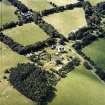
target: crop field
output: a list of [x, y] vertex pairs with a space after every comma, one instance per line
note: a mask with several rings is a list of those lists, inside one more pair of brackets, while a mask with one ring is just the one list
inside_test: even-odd
[[8, 23], [17, 19], [17, 17], [14, 13], [16, 9], [16, 8], [12, 6], [9, 2], [6, 1], [8, 0], [2, 0], [4, 1], [0, 2], [0, 6], [1, 10], [0, 8], [0, 14], [1, 18], [0, 21], [0, 25], [3, 24], [7, 23], [8, 21]]
[[29, 8], [35, 11], [40, 11], [46, 9], [52, 8], [52, 6], [46, 1], [48, 0], [30, 0], [32, 1], [28, 0], [19, 0], [23, 3]]
[[26, 24], [20, 27], [18, 26], [14, 29], [12, 29], [4, 31], [5, 34], [12, 38], [19, 43], [25, 45], [27, 45], [35, 43], [39, 41], [42, 41], [48, 38], [49, 36], [45, 33], [43, 33], [45, 32], [38, 27], [38, 26], [33, 23], [29, 23], [31, 24]]
[[104, 39], [100, 39], [102, 40], [99, 40], [90, 45], [83, 49], [83, 52], [93, 60], [98, 66], [103, 68], [104, 70], [105, 68], [105, 43], [104, 45], [105, 41]]
[[[71, 31], [75, 31], [79, 29], [78, 28], [82, 27], [87, 25], [86, 22], [83, 9], [79, 8], [77, 10], [77, 8], [73, 10], [69, 10], [59, 13], [47, 16], [48, 17], [44, 17], [44, 20], [55, 27], [59, 32], [65, 36], [67, 36]], [[78, 13], [78, 17], [77, 15]]]

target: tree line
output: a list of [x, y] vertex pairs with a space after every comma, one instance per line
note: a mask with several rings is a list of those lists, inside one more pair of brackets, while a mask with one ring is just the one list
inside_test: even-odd
[[[86, 56], [87, 55], [82, 52], [82, 51], [78, 51], [78, 50], [76, 50], [78, 54], [79, 53], [85, 59], [84, 65], [88, 70], [93, 70], [92, 65], [96, 69], [95, 72], [100, 77], [101, 80], [105, 81], [105, 73], [104, 70], [101, 67], [98, 67], [93, 60], [92, 61], [90, 57]], [[89, 61], [87, 62], [87, 61]], [[88, 62], [90, 62], [88, 63]], [[89, 64], [90, 63], [90, 64]]]
[[22, 13], [23, 11], [23, 13], [28, 11], [29, 10], [25, 5], [20, 2], [22, 1], [14, 0], [8, 0], [10, 3], [16, 7], [18, 8], [16, 9], [19, 9]]
[[43, 16], [47, 16], [51, 14], [58, 13], [62, 12], [66, 10], [71, 10], [77, 7], [79, 8], [82, 7], [82, 3], [80, 2], [72, 4], [68, 4], [64, 6], [58, 6], [54, 8], [48, 9], [46, 9], [40, 12], [40, 15]]
[[38, 42], [30, 45], [24, 46], [16, 42], [11, 38], [6, 35], [4, 35], [1, 31], [0, 34], [0, 41], [9, 46], [9, 48], [10, 48], [14, 51], [18, 53], [18, 54], [25, 55], [32, 52], [41, 50], [42, 49], [46, 47], [50, 46], [54, 44], [56, 44], [56, 42], [57, 42], [55, 38], [49, 38], [44, 41], [41, 42], [41, 41]]
[[16, 42], [11, 38], [5, 35], [1, 32], [0, 33], [0, 41], [9, 46], [9, 48], [10, 48], [14, 51], [18, 53], [20, 53], [20, 50], [24, 48], [25, 47], [20, 44]]
[[64, 78], [66, 77], [68, 73], [70, 73], [73, 69], [74, 71], [75, 67], [80, 65], [80, 60], [77, 58], [73, 58], [72, 61], [69, 61], [68, 64], [67, 64], [61, 68], [61, 69], [57, 71], [58, 70], [52, 70], [52, 71], [61, 77]]

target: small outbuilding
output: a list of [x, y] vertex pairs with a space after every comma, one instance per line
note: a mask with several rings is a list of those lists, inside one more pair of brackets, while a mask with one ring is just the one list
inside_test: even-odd
[[65, 52], [65, 50], [64, 46], [58, 46], [57, 49], [57, 51], [61, 53]]

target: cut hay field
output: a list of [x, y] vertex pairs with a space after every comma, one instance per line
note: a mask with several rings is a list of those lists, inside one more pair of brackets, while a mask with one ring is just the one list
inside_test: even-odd
[[0, 21], [0, 25], [4, 24], [8, 22], [8, 23], [12, 21], [14, 21], [18, 18], [17, 17], [14, 13], [16, 9], [16, 8], [11, 5], [7, 0], [2, 0], [2, 2], [0, 2], [0, 18], [1, 16]]
[[42, 41], [48, 38], [49, 36], [41, 29], [36, 25], [33, 23], [29, 23], [31, 24], [25, 24], [22, 26], [18, 26], [15, 28], [9, 30], [5, 30], [4, 33], [15, 40], [17, 42], [24, 45], [27, 45], [35, 43], [39, 41]]
[[52, 8], [52, 6], [46, 1], [48, 0], [19, 0], [23, 3], [29, 8], [35, 11], [40, 11], [46, 9]]
[[46, 17], [44, 17], [44, 20], [55, 27], [59, 32], [66, 36], [72, 31], [74, 31], [81, 27], [88, 25], [86, 23], [84, 12], [83, 9], [79, 8], [77, 8], [73, 10], [69, 10], [59, 13], [50, 15]]
[[103, 68], [104, 70], [105, 68], [105, 40], [103, 39], [101, 39], [97, 41], [83, 49], [83, 52], [93, 60], [98, 66]]

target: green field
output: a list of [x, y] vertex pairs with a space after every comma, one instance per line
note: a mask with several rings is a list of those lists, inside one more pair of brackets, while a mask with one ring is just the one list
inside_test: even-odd
[[52, 8], [52, 6], [46, 1], [48, 0], [19, 0], [23, 3], [29, 8], [35, 11], [40, 11], [46, 9]]
[[78, 1], [76, 0], [49, 0], [51, 1], [57, 5], [59, 6], [60, 5], [64, 5], [72, 3], [76, 3]]
[[[58, 83], [56, 87], [57, 91], [56, 92], [56, 96], [51, 103], [47, 104], [50, 105], [105, 105], [105, 84], [101, 81], [90, 71], [88, 71], [81, 63], [81, 65], [67, 75], [67, 77], [63, 79]], [[30, 62], [28, 59], [21, 55], [19, 55], [15, 52], [14, 52], [9, 48], [7, 46], [0, 42], [0, 93], [0, 105], [37, 105], [29, 99], [24, 96], [12, 87], [8, 81], [3, 79], [4, 74], [5, 70], [15, 66], [19, 63], [25, 63]], [[87, 25], [86, 22], [83, 9], [79, 8], [77, 8], [73, 10], [68, 10], [61, 13], [56, 13], [43, 18], [45, 21], [52, 25], [61, 33], [66, 36], [72, 31], [76, 31], [79, 28]], [[25, 24], [22, 26], [18, 26], [15, 28], [9, 29], [4, 31], [3, 33], [7, 35], [13, 39], [17, 42], [24, 45], [32, 44], [36, 42], [45, 40], [49, 37], [45, 32], [36, 25], [33, 23], [28, 23], [30, 24]], [[100, 39], [83, 49], [83, 52], [93, 60], [96, 64], [104, 69], [105, 69], [105, 41], [104, 39]], [[14, 11], [17, 9], [9, 4], [7, 0], [3, 0], [2, 7], [3, 5], [2, 12], [3, 13], [0, 12], [2, 15], [2, 22], [3, 24], [7, 22], [14, 21], [18, 18], [14, 15]], [[48, 0], [19, 0], [31, 9], [38, 11], [45, 9], [52, 8], [52, 6], [46, 1]], [[76, 0], [54, 0], [52, 1], [58, 5], [64, 5], [68, 3], [72, 3], [78, 1]], [[93, 5], [94, 5], [98, 2], [103, 1], [105, 1], [105, 0], [90, 0]]]
[[[105, 85], [98, 80], [92, 73], [87, 71], [83, 66], [81, 66], [77, 68], [69, 74], [68, 74], [67, 78], [63, 79], [58, 83], [57, 88], [56, 96], [54, 99], [49, 105], [85, 105], [105, 105], [105, 99], [104, 101], [105, 93]], [[37, 105], [22, 95], [10, 86], [8, 82], [2, 79], [2, 74], [4, 74], [5, 69], [16, 66], [17, 63], [28, 62], [28, 60], [22, 56], [19, 55], [14, 52], [11, 51], [8, 47], [3, 44], [2, 43], [2, 48], [3, 48], [2, 52], [2, 56], [0, 55], [2, 57], [0, 60], [1, 63], [0, 68], [0, 80], [2, 81], [0, 84], [0, 105]], [[0, 44], [1, 46], [1, 42]]]
[[20, 43], [20, 44], [27, 45], [35, 43], [39, 41], [42, 41], [48, 38], [49, 36], [42, 30], [36, 25], [33, 23], [29, 23], [31, 24], [25, 24], [22, 26], [18, 26], [15, 28], [4, 31], [5, 34], [12, 38], [16, 41]]
[[54, 26], [58, 31], [66, 36], [67, 35], [72, 31], [74, 31], [81, 27], [88, 25], [86, 23], [86, 22], [83, 9], [79, 8], [77, 8], [73, 10], [68, 10], [63, 12], [51, 15], [47, 16], [49, 17], [44, 17], [44, 20]]
[[[57, 88], [56, 96], [51, 103], [47, 104], [50, 105], [105, 105], [105, 99], [104, 101], [105, 93], [105, 85], [98, 80], [92, 73], [88, 71], [82, 66], [81, 66], [77, 68], [69, 74], [68, 74], [67, 78], [63, 79], [58, 83]], [[25, 97], [18, 92], [9, 85], [8, 82], [4, 81], [4, 82], [0, 84], [0, 105], [37, 105], [30, 100]]]
[[[57, 5], [65, 5], [71, 3], [75, 3], [79, 1], [77, 0], [49, 0], [51, 1]], [[100, 2], [105, 2], [105, 0], [87, 0], [89, 1], [93, 4], [91, 5], [95, 5]]]
[[[9, 48], [5, 45], [1, 43], [0, 44], [0, 74], [4, 72], [4, 70], [12, 67], [15, 66], [20, 62], [20, 63], [28, 61], [24, 56], [19, 55], [14, 52]], [[1, 51], [1, 49], [2, 49], [2, 50]]]
[[[0, 83], [0, 105], [31, 105], [28, 103], [32, 103], [33, 102], [29, 102], [31, 101], [27, 99], [14, 89], [13, 89], [7, 81], [3, 79], [4, 74], [5, 70], [11, 68], [11, 67], [15, 67], [18, 63], [24, 63], [29, 62], [28, 59], [27, 59], [23, 56], [19, 55], [12, 51], [11, 50], [10, 48], [9, 48], [5, 45], [1, 43], [0, 44], [0, 81], [3, 81], [1, 82]], [[2, 47], [2, 51], [1, 53], [1, 49]]]
[[79, 67], [75, 70], [70, 73], [67, 78], [63, 79], [58, 83], [57, 88], [58, 89], [56, 98], [55, 98], [51, 104], [48, 105], [105, 105], [105, 98], [104, 100], [105, 94], [105, 85], [101, 83], [100, 82], [92, 73], [88, 71], [82, 66]]
[[103, 39], [101, 39], [97, 41], [83, 49], [83, 52], [93, 60], [98, 66], [103, 68], [104, 70], [105, 68], [105, 40]]
[[0, 2], [0, 16], [2, 16], [0, 19], [0, 25], [11, 22], [11, 21], [15, 21], [17, 18], [17, 17], [14, 13], [16, 9], [16, 8], [11, 5], [7, 0], [2, 0], [4, 1]]

